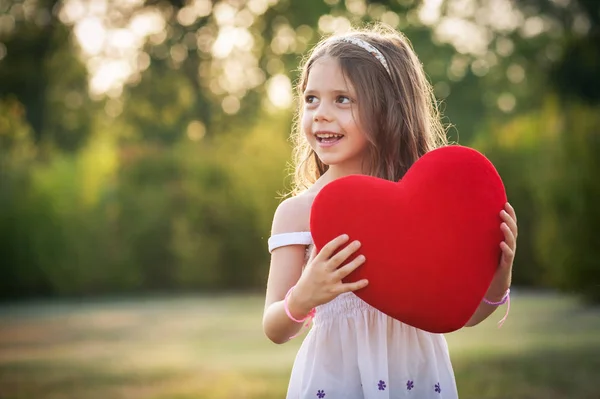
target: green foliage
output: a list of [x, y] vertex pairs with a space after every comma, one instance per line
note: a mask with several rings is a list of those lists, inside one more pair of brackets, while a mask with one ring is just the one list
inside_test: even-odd
[[[111, 3], [105, 20], [107, 28], [129, 29], [133, 17], [156, 10], [166, 25], [142, 42], [131, 62], [136, 70], [128, 84], [103, 99], [88, 95], [89, 72], [107, 55], [118, 57], [124, 49], [112, 48], [92, 59], [78, 58], [74, 23], [59, 18], [63, 2], [53, 0], [0, 2], [3, 26], [0, 32], [0, 255], [4, 279], [0, 279], [0, 296], [72, 295], [153, 290], [214, 290], [263, 287], [269, 269], [266, 245], [273, 212], [288, 181], [290, 112], [270, 113], [269, 78], [284, 73], [293, 83], [302, 54], [335, 25], [380, 21], [389, 22], [409, 36], [453, 128], [449, 139], [481, 149], [494, 163], [503, 177], [510, 200], [518, 212], [520, 235], [514, 274], [515, 284], [552, 287], [578, 292], [593, 301], [600, 301], [598, 212], [596, 204], [599, 192], [597, 84], [599, 3], [592, 0], [564, 2], [533, 0], [513, 2], [524, 26], [504, 29], [480, 18], [489, 12], [490, 2], [478, 0], [473, 10], [461, 9], [460, 18], [480, 29], [489, 46], [469, 52], [437, 32], [437, 24], [457, 10], [455, 0], [442, 1], [439, 21], [426, 23], [419, 20], [420, 1], [351, 2], [314, 0], [269, 2], [262, 10], [258, 2], [215, 2], [196, 19], [184, 1], [148, 1], [134, 5]], [[535, 27], [559, 27], [551, 31], [524, 32]]]
[[44, 210], [35, 206], [34, 199], [31, 190], [30, 168], [32, 167], [36, 152], [33, 143], [31, 129], [24, 118], [24, 109], [18, 101], [5, 100], [0, 102], [0, 255], [2, 259], [2, 272], [4, 277], [0, 281], [0, 292], [5, 295], [29, 295], [47, 292], [48, 286], [43, 275], [37, 272], [35, 254], [30, 251], [33, 238], [30, 233], [30, 227], [34, 226], [38, 217], [42, 220], [47, 220]]
[[597, 155], [600, 150], [600, 137], [596, 128], [600, 125], [598, 108], [576, 105], [564, 105], [554, 101], [549, 101], [542, 110], [517, 118], [509, 123], [490, 127], [491, 134], [481, 135], [475, 145], [493, 161], [505, 183], [509, 199], [516, 209], [519, 220], [518, 250], [514, 270], [515, 281], [522, 284], [549, 286], [580, 294], [589, 301], [600, 302], [600, 242], [597, 235], [600, 218], [597, 204], [600, 197], [600, 187], [597, 176], [600, 172], [600, 164]]
[[25, 5], [23, 0], [13, 0], [0, 4], [0, 15], [6, 18], [5, 29], [0, 29], [0, 99], [17, 99], [25, 108], [24, 118], [31, 128], [31, 136], [34, 142], [74, 152], [83, 144], [90, 133], [93, 112], [96, 106], [87, 94], [87, 70], [74, 51], [70, 29], [59, 21], [56, 13], [60, 0], [47, 0]]
[[289, 125], [287, 117], [269, 120], [252, 130], [221, 135], [213, 141], [192, 142], [186, 137], [172, 146], [142, 143], [118, 146], [103, 129], [77, 154], [55, 154], [48, 163], [32, 163], [22, 170], [11, 164], [3, 168], [8, 178], [2, 188], [0, 215], [0, 252], [5, 260], [5, 275], [9, 277], [2, 280], [2, 296], [9, 297], [34, 294], [83, 295], [98, 293], [161, 290], [204, 290], [252, 288], [262, 285], [268, 268], [266, 245], [273, 210], [277, 203], [276, 192], [282, 187], [284, 170], [290, 149], [284, 135], [273, 131], [288, 131]]
[[546, 164], [545, 184], [538, 193], [540, 200], [540, 211], [545, 217], [539, 221], [539, 242], [537, 247], [547, 266], [549, 280], [552, 285], [570, 292], [577, 292], [590, 301], [600, 302], [600, 239], [598, 233], [600, 222], [600, 210], [598, 206], [600, 195], [600, 186], [598, 178], [600, 174], [600, 133], [597, 128], [600, 124], [600, 115], [598, 108], [570, 105], [561, 110], [562, 116], [563, 134], [557, 138], [556, 145], [549, 152]]

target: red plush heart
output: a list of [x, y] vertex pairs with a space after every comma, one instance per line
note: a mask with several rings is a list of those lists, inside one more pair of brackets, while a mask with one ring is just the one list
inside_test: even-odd
[[361, 175], [348, 176], [334, 181], [323, 188], [316, 197], [312, 206], [310, 223], [313, 239], [318, 250], [340, 234], [348, 234], [351, 240], [358, 240], [363, 244], [356, 254], [365, 254], [366, 262], [346, 278], [345, 283], [365, 278], [369, 280], [368, 286], [355, 292], [364, 301], [395, 319], [423, 330], [435, 333], [448, 333], [462, 328], [471, 317], [485, 295], [498, 265], [501, 252], [499, 245], [503, 239], [499, 215], [507, 200], [503, 183], [492, 163], [475, 149], [453, 145], [436, 149], [424, 155], [410, 168], [401, 181], [397, 182]]

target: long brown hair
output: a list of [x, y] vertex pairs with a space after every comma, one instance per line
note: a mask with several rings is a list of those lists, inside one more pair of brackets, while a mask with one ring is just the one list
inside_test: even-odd
[[446, 132], [441, 122], [437, 103], [430, 84], [425, 75], [423, 68], [408, 39], [400, 33], [383, 25], [377, 25], [369, 29], [355, 30], [343, 35], [358, 38], [376, 47], [386, 58], [390, 72], [389, 74], [377, 58], [368, 51], [354, 44], [338, 40], [341, 35], [326, 38], [316, 45], [302, 66], [301, 75], [296, 87], [296, 93], [299, 104], [292, 135], [294, 143], [293, 161], [294, 171], [294, 182], [293, 193], [297, 194], [312, 185], [328, 168], [318, 158], [305, 138], [301, 124], [303, 108], [302, 99], [312, 65], [319, 58], [329, 56], [338, 60], [345, 77], [351, 82], [357, 92], [359, 105], [359, 118], [369, 143], [370, 175], [397, 182], [416, 160], [430, 150], [447, 144]]

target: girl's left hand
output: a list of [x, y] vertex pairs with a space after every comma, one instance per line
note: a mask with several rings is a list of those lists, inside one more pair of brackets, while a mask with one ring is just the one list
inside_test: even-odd
[[487, 299], [493, 301], [497, 301], [503, 297], [505, 293], [511, 286], [513, 261], [515, 257], [518, 233], [517, 220], [516, 214], [514, 208], [507, 202], [504, 209], [499, 213], [502, 220], [500, 227], [504, 235], [504, 241], [500, 243], [502, 253], [501, 254], [500, 262], [488, 291]]

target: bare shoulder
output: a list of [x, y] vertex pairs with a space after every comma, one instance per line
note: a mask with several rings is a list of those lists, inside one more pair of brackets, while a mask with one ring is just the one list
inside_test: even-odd
[[272, 230], [271, 235], [289, 232], [309, 231], [309, 224], [311, 207], [314, 199], [314, 194], [308, 191], [296, 196], [288, 198], [281, 202], [277, 208], [273, 220]]

